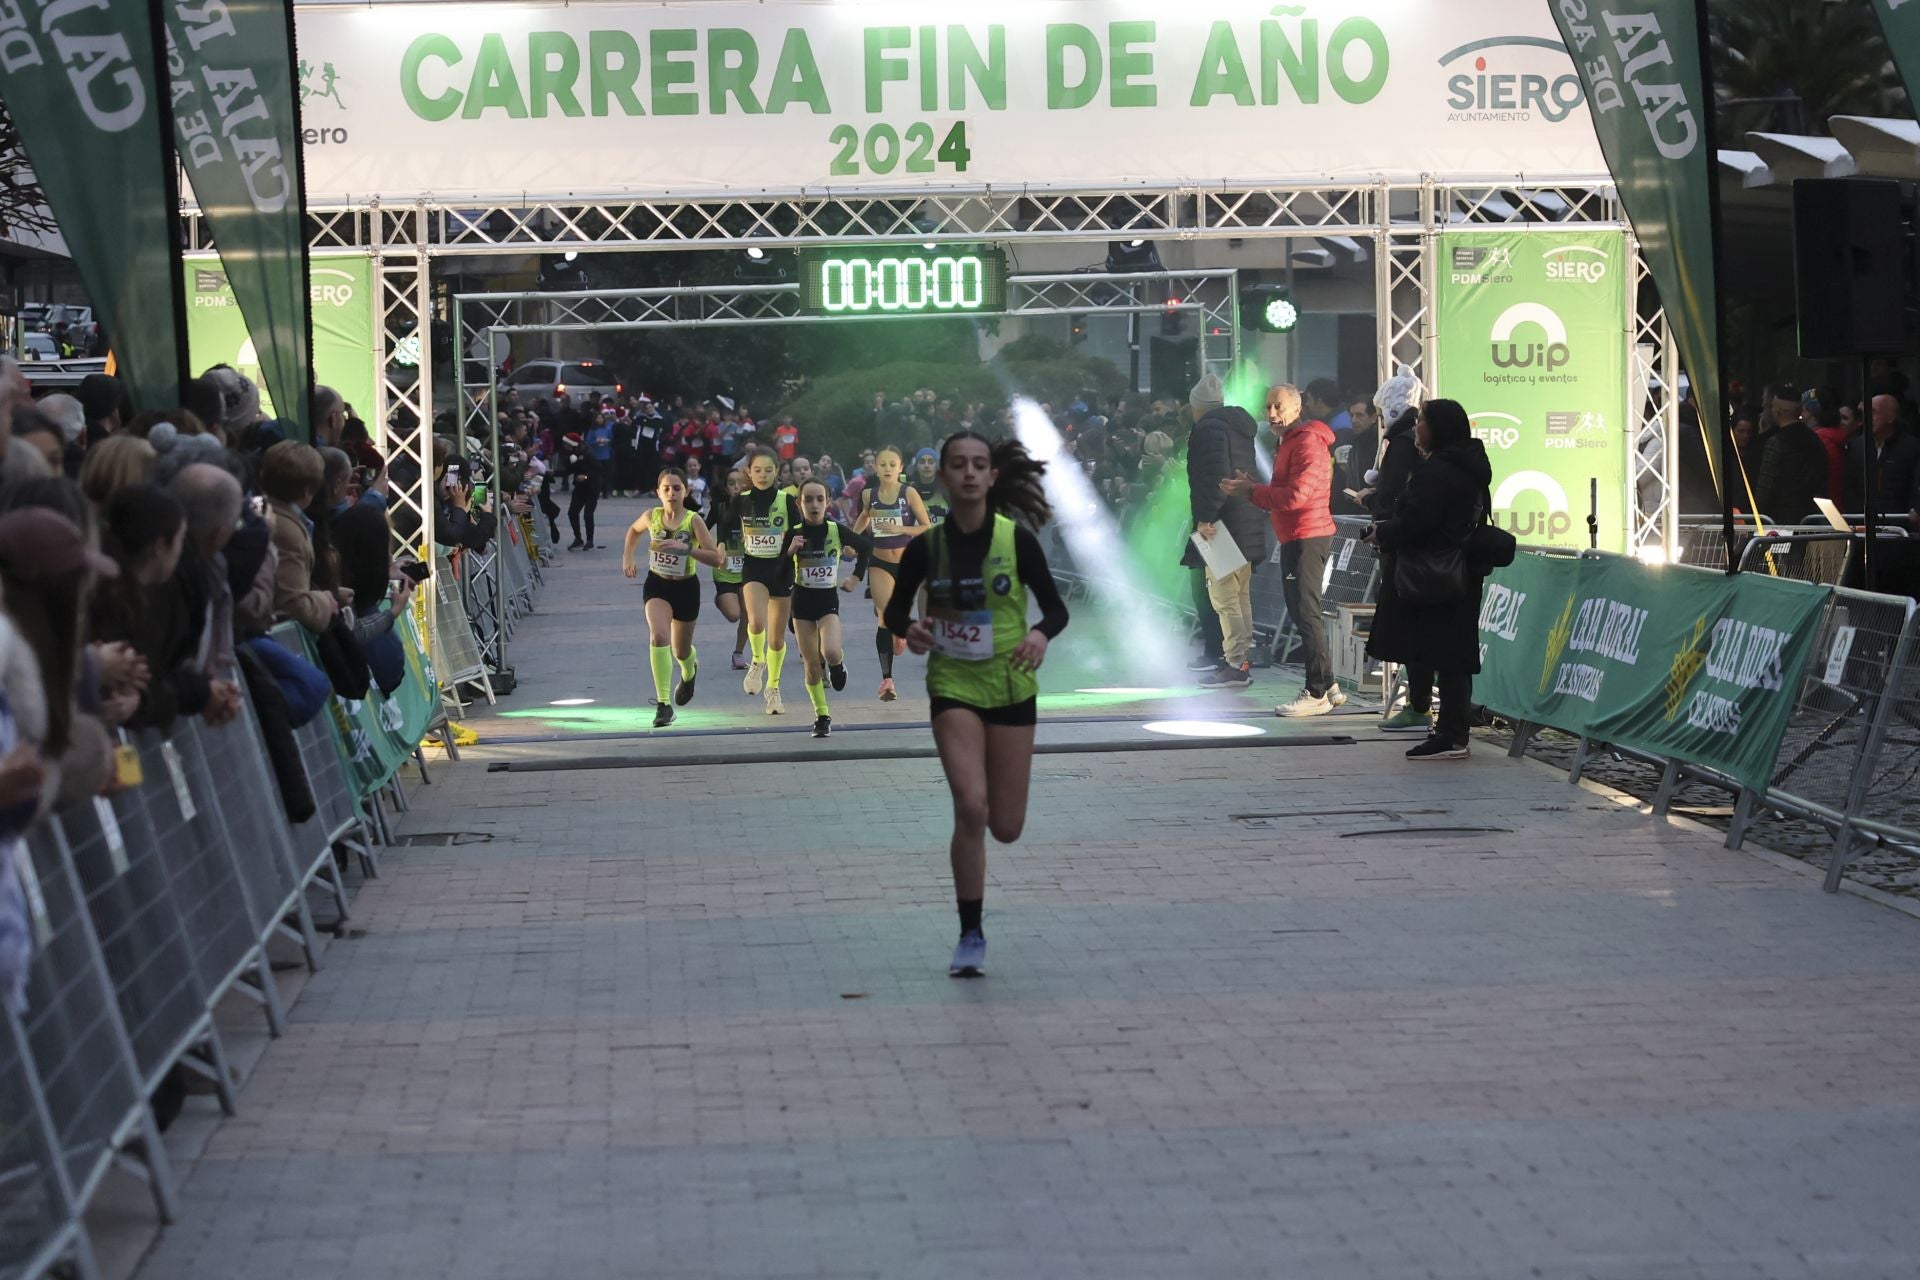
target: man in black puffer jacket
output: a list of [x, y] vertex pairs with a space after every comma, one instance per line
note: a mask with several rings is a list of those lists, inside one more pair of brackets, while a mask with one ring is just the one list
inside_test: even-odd
[[[1242, 474], [1259, 473], [1254, 443], [1257, 426], [1249, 412], [1237, 406], [1225, 406], [1223, 385], [1218, 375], [1208, 374], [1191, 390], [1190, 401], [1195, 420], [1188, 440], [1188, 472], [1194, 529], [1208, 541], [1223, 534], [1231, 536], [1248, 564], [1219, 580], [1207, 572], [1208, 595], [1220, 620], [1224, 661], [1220, 669], [1200, 681], [1208, 687], [1243, 687], [1251, 682], [1250, 652], [1252, 639], [1251, 577], [1255, 567], [1265, 562], [1270, 552], [1270, 523], [1265, 513], [1245, 499], [1222, 494], [1219, 483]], [[1198, 567], [1205, 562], [1190, 542], [1182, 564]]]

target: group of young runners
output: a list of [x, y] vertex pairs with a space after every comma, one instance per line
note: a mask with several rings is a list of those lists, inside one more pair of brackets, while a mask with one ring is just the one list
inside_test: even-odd
[[[781, 489], [777, 454], [757, 447], [728, 475], [711, 524], [687, 507], [687, 477], [672, 467], [660, 474], [659, 502], [627, 531], [622, 570], [637, 577], [639, 543], [647, 542], [645, 604], [658, 727], [669, 725], [694, 695], [698, 664], [692, 635], [700, 606], [697, 564], [712, 567], [716, 607], [745, 634], [744, 691], [762, 696], [767, 714], [780, 715], [789, 623], [799, 648], [817, 739], [832, 732], [827, 685], [838, 691], [847, 683], [838, 599], [865, 579], [873, 599], [882, 702], [896, 699], [892, 660], [906, 650], [925, 657], [932, 732], [955, 805], [950, 857], [962, 929], [949, 973], [973, 977], [984, 971], [985, 939], [982, 927], [986, 834], [1010, 844], [1024, 828], [1037, 713], [1038, 669], [1069, 617], [1035, 533], [1051, 516], [1041, 482], [1045, 468], [1019, 444], [963, 431], [946, 439], [930, 468], [922, 456], [909, 480], [900, 449], [882, 448], [851, 527], [831, 516], [829, 490], [817, 479]], [[1029, 624], [1029, 599], [1039, 605], [1040, 619]]]

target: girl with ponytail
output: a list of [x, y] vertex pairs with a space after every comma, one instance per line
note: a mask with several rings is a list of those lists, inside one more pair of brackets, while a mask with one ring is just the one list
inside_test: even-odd
[[[1014, 439], [993, 443], [973, 431], [961, 431], [942, 443], [938, 473], [951, 505], [946, 521], [909, 544], [899, 566], [884, 625], [915, 653], [928, 655], [927, 677], [933, 732], [954, 802], [954, 825], [949, 849], [962, 932], [948, 971], [957, 978], [983, 974], [985, 941], [982, 925], [986, 833], [1005, 845], [1018, 839], [1025, 823], [1037, 713], [1037, 673], [1051, 641], [1067, 626], [1068, 614], [1035, 533], [1052, 515], [1041, 483], [1045, 468]], [[923, 584], [927, 590], [926, 616], [915, 621], [910, 614]], [[1041, 607], [1039, 622], [1028, 622], [1028, 595]]]

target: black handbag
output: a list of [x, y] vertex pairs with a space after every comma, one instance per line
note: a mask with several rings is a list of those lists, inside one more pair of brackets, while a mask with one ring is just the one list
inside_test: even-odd
[[1432, 605], [1453, 604], [1465, 599], [1473, 589], [1474, 565], [1470, 563], [1469, 548], [1482, 526], [1485, 508], [1476, 503], [1466, 538], [1436, 546], [1403, 548], [1396, 552], [1393, 570], [1395, 595], [1409, 603]]
[[1469, 590], [1467, 558], [1462, 545], [1450, 543], [1444, 546], [1409, 548], [1397, 551], [1394, 558], [1393, 581], [1396, 596], [1406, 603], [1438, 605], [1455, 603], [1465, 598]]

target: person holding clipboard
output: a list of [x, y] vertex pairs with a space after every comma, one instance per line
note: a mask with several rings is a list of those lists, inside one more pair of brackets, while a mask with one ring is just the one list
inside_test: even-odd
[[1257, 425], [1247, 410], [1226, 404], [1221, 378], [1209, 372], [1190, 392], [1190, 405], [1194, 421], [1188, 438], [1188, 471], [1194, 531], [1182, 563], [1189, 567], [1204, 567], [1209, 600], [1221, 621], [1223, 664], [1199, 682], [1207, 688], [1243, 688], [1251, 684], [1252, 605], [1251, 574], [1271, 553], [1269, 518], [1244, 495], [1228, 492], [1224, 487], [1237, 476], [1251, 474], [1257, 466], [1255, 443]]

